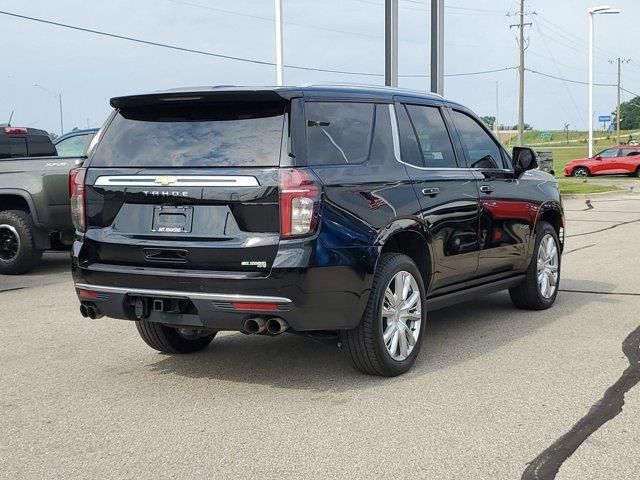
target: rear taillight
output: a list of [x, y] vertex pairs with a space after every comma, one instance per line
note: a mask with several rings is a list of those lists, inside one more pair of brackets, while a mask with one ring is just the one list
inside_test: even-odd
[[313, 234], [317, 228], [320, 213], [321, 195], [321, 188], [319, 180], [309, 170], [295, 169], [281, 169], [279, 175], [280, 226], [281, 239], [307, 236]]
[[21, 127], [4, 127], [3, 130], [5, 134], [12, 135], [23, 135], [27, 134], [27, 128]]
[[78, 231], [84, 232], [86, 227], [85, 210], [85, 178], [86, 168], [77, 167], [69, 171], [69, 191], [72, 219], [73, 223]]

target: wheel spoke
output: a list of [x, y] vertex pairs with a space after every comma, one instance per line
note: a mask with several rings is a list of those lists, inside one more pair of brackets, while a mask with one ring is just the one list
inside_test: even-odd
[[406, 311], [410, 310], [416, 306], [420, 298], [420, 295], [418, 291], [414, 291], [409, 298], [406, 299], [401, 305], [399, 309], [402, 311]]
[[406, 300], [410, 290], [411, 290], [411, 280], [412, 280], [411, 276], [407, 274], [408, 275], [404, 275], [403, 280], [403, 286], [402, 295], [401, 299], [404, 301]]
[[399, 305], [401, 303], [402, 299], [403, 280], [402, 276], [402, 272], [399, 272], [394, 278], [394, 295], [395, 305]]
[[399, 341], [399, 333], [396, 328], [393, 334], [390, 341], [387, 345], [388, 345], [388, 350], [391, 354], [395, 356], [397, 354], [397, 350]]
[[414, 347], [416, 342], [413, 332], [413, 331], [408, 325], [401, 321], [400, 325], [402, 329], [402, 330], [401, 334], [405, 336], [408, 344], [410, 347]]
[[399, 346], [400, 354], [403, 358], [403, 359], [407, 357], [408, 355], [408, 346], [407, 337], [405, 331], [401, 331], [403, 332], [398, 332], [399, 334]]
[[383, 334], [383, 338], [386, 345], [389, 341], [392, 335], [396, 332], [397, 328], [394, 323], [390, 322], [385, 330]]

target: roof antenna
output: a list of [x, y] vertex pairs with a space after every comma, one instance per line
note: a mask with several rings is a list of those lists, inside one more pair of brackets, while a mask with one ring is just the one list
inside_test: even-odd
[[12, 110], [11, 114], [8, 121], [7, 126], [11, 127], [11, 121], [14, 114], [14, 110]]

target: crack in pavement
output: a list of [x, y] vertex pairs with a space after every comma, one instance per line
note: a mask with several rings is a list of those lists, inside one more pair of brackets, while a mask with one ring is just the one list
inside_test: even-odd
[[583, 417], [566, 433], [528, 464], [521, 478], [523, 480], [541, 480], [554, 479], [562, 465], [580, 446], [587, 439], [603, 425], [621, 413], [624, 403], [624, 395], [640, 381], [640, 325], [635, 330], [626, 337], [622, 344], [622, 350], [629, 362], [629, 366], [624, 371], [618, 380], [606, 390], [602, 398], [592, 406], [588, 413]]
[[589, 245], [578, 247], [574, 249], [563, 252], [563, 256], [565, 256], [571, 253], [592, 247], [598, 245], [596, 244], [589, 244]]
[[636, 220], [632, 220], [624, 222], [618, 223], [614, 225], [593, 231], [578, 234], [568, 235], [564, 238], [570, 238], [578, 236], [584, 236], [602, 232], [610, 230], [616, 228], [620, 226], [632, 224], [638, 222], [640, 222], [640, 219], [634, 219]]
[[640, 293], [630, 292], [609, 292], [599, 291], [583, 290], [563, 289], [559, 289], [559, 291], [573, 293], [589, 294], [604, 295], [611, 295], [634, 296], [640, 296]]
[[28, 287], [14, 287], [12, 288], [0, 289], [0, 293], [15, 291], [20, 290], [27, 288]]

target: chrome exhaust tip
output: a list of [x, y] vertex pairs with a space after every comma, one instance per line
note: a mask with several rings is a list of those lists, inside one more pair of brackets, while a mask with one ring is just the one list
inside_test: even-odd
[[243, 327], [246, 332], [250, 334], [257, 334], [261, 333], [265, 330], [266, 326], [266, 321], [262, 318], [259, 317], [247, 319], [244, 323]]
[[268, 332], [272, 335], [279, 335], [285, 331], [289, 328], [289, 324], [283, 319], [278, 317], [274, 317], [269, 319], [266, 323], [266, 328]]

